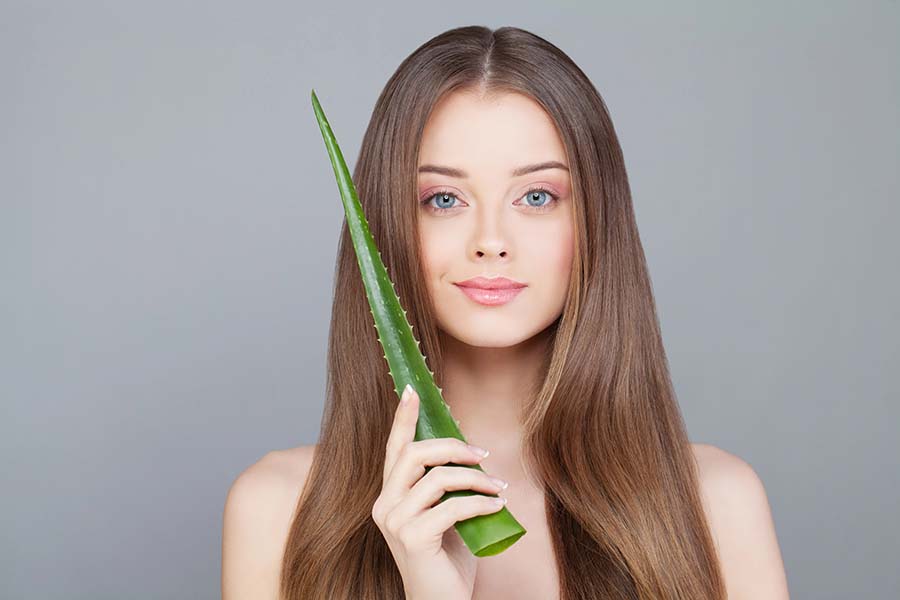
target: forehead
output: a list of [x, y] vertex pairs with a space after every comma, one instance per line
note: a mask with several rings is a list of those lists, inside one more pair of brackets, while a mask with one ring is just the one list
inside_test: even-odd
[[521, 94], [509, 93], [493, 98], [484, 98], [468, 91], [456, 91], [441, 100], [434, 108], [425, 125], [418, 158], [419, 164], [434, 163], [455, 167], [471, 172], [502, 170], [505, 177], [516, 167], [549, 160], [557, 160], [566, 164], [565, 147], [552, 119], [537, 102]]

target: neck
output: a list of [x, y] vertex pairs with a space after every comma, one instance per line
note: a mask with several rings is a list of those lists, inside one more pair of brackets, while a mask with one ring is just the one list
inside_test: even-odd
[[549, 327], [540, 333], [514, 346], [499, 348], [470, 346], [442, 333], [443, 395], [468, 442], [491, 450], [491, 457], [517, 459], [521, 445], [521, 410], [537, 389], [553, 328]]

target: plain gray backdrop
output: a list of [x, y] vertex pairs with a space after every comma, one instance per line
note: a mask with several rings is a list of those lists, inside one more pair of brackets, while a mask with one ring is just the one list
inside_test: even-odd
[[324, 401], [325, 359], [334, 263], [344, 209], [309, 99], [315, 88], [352, 170], [374, 102], [391, 73], [420, 43], [449, 28], [470, 24], [523, 27], [559, 45], [591, 78], [609, 107], [624, 152], [674, 381], [692, 441], [714, 444], [749, 461], [766, 485], [793, 598], [892, 598], [900, 591], [898, 393], [898, 168], [900, 164], [900, 9], [897, 2], [607, 3], [569, 2], [425, 3], [320, 6], [296, 2], [2, 2], [0, 12], [0, 201], [0, 450], [2, 454], [0, 577], [3, 598], [217, 598], [220, 593], [222, 509], [234, 477], [270, 450], [316, 443]]

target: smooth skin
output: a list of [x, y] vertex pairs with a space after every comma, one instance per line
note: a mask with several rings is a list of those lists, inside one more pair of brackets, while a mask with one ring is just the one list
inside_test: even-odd
[[[547, 329], [562, 313], [568, 289], [574, 245], [571, 178], [567, 168], [551, 168], [520, 175], [511, 172], [523, 166], [554, 161], [568, 167], [566, 150], [551, 118], [531, 99], [514, 93], [488, 99], [471, 92], [456, 91], [441, 100], [427, 120], [419, 153], [417, 191], [418, 238], [427, 288], [434, 302], [443, 351], [443, 395], [469, 442], [492, 451], [480, 464], [487, 472], [510, 482], [503, 495], [529, 533], [500, 555], [477, 560], [473, 594], [464, 596], [472, 577], [473, 562], [452, 545], [457, 536], [444, 506], [426, 520], [431, 531], [408, 547], [426, 548], [424, 560], [457, 568], [440, 572], [453, 573], [462, 598], [476, 600], [500, 597], [541, 600], [552, 598], [558, 582], [543, 510], [543, 494], [521, 463], [521, 431], [518, 410], [535, 384], [547, 346]], [[275, 598], [285, 540], [316, 446], [303, 446], [270, 452], [238, 476], [229, 491], [223, 515], [223, 599]], [[692, 444], [700, 475], [703, 500], [722, 564], [730, 600], [780, 600], [788, 598], [787, 583], [765, 488], [752, 467], [738, 457], [708, 444]], [[464, 463], [455, 446], [435, 448], [415, 443], [393, 456], [396, 474], [386, 473], [384, 501], [372, 510], [385, 524], [389, 507], [396, 511], [397, 522], [421, 522], [425, 497], [441, 497], [440, 486], [462, 485], [490, 494], [482, 477], [461, 481], [448, 471], [474, 471], [463, 467], [433, 469], [416, 484], [409, 481], [429, 461]], [[528, 284], [513, 301], [501, 306], [482, 306], [464, 295], [452, 282], [479, 276], [501, 275]], [[417, 565], [405, 560], [394, 517], [384, 530], [403, 574], [414, 573]], [[446, 524], [444, 544], [437, 550], [435, 530]], [[557, 197], [541, 192], [527, 193], [531, 187], [544, 187]]]
[[[224, 600], [263, 599], [278, 600], [278, 579], [289, 526], [316, 452], [317, 445], [304, 445], [268, 452], [236, 477], [227, 494], [223, 518], [221, 595]], [[692, 447], [699, 469], [704, 506], [720, 557], [730, 600], [789, 600], [787, 582], [772, 515], [764, 486], [752, 467], [737, 456], [712, 445], [693, 443]], [[479, 464], [489, 471], [493, 453]], [[486, 594], [473, 600], [489, 599]]]

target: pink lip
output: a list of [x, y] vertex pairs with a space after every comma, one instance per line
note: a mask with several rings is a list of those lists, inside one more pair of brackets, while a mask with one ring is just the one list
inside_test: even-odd
[[489, 290], [502, 290], [526, 287], [526, 284], [502, 277], [487, 278], [483, 277], [476, 277], [464, 281], [456, 282], [455, 284], [462, 287], [473, 288], [479, 288]]
[[525, 288], [486, 289], [462, 286], [458, 285], [458, 288], [471, 299], [481, 304], [492, 306], [505, 304], [511, 300], [521, 292]]

